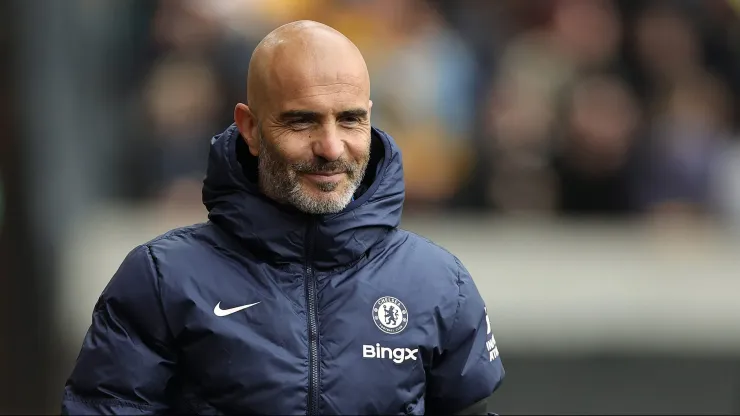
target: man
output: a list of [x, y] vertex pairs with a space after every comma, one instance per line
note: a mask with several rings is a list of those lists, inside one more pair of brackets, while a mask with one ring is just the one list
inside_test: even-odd
[[504, 372], [483, 301], [466, 269], [457, 258], [422, 238], [398, 228], [404, 195], [401, 155], [390, 136], [370, 126], [369, 74], [360, 52], [347, 38], [325, 25], [303, 21], [282, 26], [267, 36], [254, 51], [248, 75], [248, 103], [235, 106], [235, 124], [213, 140], [202, 200], [210, 212], [208, 223], [173, 230], [131, 251], [95, 305], [92, 324], [64, 393], [62, 411], [69, 414], [235, 413], [240, 414], [486, 414], [486, 400], [500, 385]]

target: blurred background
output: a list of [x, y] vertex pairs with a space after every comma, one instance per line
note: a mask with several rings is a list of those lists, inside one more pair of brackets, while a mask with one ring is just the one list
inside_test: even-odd
[[502, 414], [740, 414], [740, 2], [733, 0], [151, 0], [4, 0], [0, 6], [0, 413], [57, 413], [65, 379], [73, 365], [97, 297], [129, 250], [170, 228], [205, 220], [200, 192], [210, 137], [230, 125], [234, 104], [246, 100], [246, 73], [252, 50], [263, 36], [282, 23], [305, 18], [325, 22], [351, 37], [365, 55], [371, 73], [374, 125], [393, 134], [404, 152], [407, 198], [403, 225], [444, 245], [466, 262], [485, 298], [508, 375], [491, 408]]

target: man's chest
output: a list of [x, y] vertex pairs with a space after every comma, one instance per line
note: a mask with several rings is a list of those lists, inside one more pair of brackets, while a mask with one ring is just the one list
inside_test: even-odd
[[297, 276], [292, 286], [279, 283], [280, 276], [256, 276], [222, 285], [213, 285], [197, 290], [187, 303], [187, 311], [179, 315], [182, 320], [178, 338], [188, 379], [197, 384], [199, 395], [213, 406], [231, 411], [270, 411], [284, 413], [305, 412], [312, 400], [322, 413], [404, 413], [420, 401], [425, 387], [426, 371], [439, 344], [439, 311], [420, 289], [348, 273], [334, 276]]

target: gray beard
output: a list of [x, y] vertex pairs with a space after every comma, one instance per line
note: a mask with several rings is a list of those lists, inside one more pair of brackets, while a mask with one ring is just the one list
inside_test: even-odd
[[[260, 151], [258, 159], [258, 181], [260, 189], [266, 196], [278, 202], [291, 205], [303, 212], [310, 214], [331, 214], [340, 212], [351, 202], [354, 194], [361, 185], [370, 156], [362, 164], [351, 164], [347, 162], [327, 162], [322, 164], [307, 162], [302, 162], [290, 164], [285, 161], [274, 148], [266, 143], [260, 130]], [[301, 182], [299, 178], [299, 172], [307, 172], [336, 169], [338, 166], [347, 171], [349, 185], [338, 194], [334, 192], [346, 182], [330, 183], [317, 183], [317, 189], [323, 193], [317, 196], [310, 193]]]

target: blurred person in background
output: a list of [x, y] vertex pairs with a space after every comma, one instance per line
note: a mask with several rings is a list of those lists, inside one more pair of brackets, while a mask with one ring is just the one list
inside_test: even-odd
[[611, 2], [604, 0], [566, 0], [548, 3], [550, 16], [542, 25], [531, 28], [513, 38], [504, 50], [492, 84], [486, 110], [488, 122], [486, 126], [488, 137], [485, 158], [480, 162], [493, 164], [486, 188], [487, 204], [507, 213], [529, 211], [544, 213], [558, 211], [559, 190], [558, 179], [552, 161], [559, 98], [568, 86], [584, 73], [608, 67], [612, 64], [621, 41], [621, 28], [618, 13]]
[[705, 216], [719, 213], [713, 185], [718, 180], [715, 176], [721, 167], [722, 154], [726, 149], [726, 145], [732, 138], [728, 123], [729, 109], [729, 98], [726, 93], [726, 86], [714, 78], [706, 76], [681, 82], [670, 91], [654, 120], [644, 157], [643, 174], [640, 191], [643, 208], [652, 213], [700, 215]]
[[[180, 1], [163, 0], [158, 2], [152, 17], [148, 55], [139, 58], [146, 62], [147, 72], [134, 98], [132, 124], [147, 127], [133, 134], [138, 138], [131, 147], [127, 166], [132, 173], [129, 186], [142, 196], [154, 198], [166, 210], [176, 207], [186, 209], [202, 205], [191, 190], [200, 188], [209, 146], [201, 138], [216, 134], [229, 119], [225, 116], [231, 103], [240, 100], [243, 87], [243, 77], [247, 70], [248, 60], [241, 51], [254, 48], [258, 41], [255, 37], [271, 21], [258, 1], [245, 2], [225, 0], [216, 0], [205, 5], [199, 1], [188, 0]], [[235, 22], [241, 17], [241, 25]]]
[[449, 199], [460, 185], [461, 179], [469, 174], [471, 161], [469, 138], [474, 117], [473, 99], [476, 70], [471, 52], [456, 33], [452, 32], [436, 11], [424, 0], [403, 1], [385, 0], [378, 3], [382, 6], [380, 19], [385, 22], [384, 28], [391, 33], [392, 41], [386, 45], [382, 62], [374, 72], [376, 81], [372, 93], [378, 103], [373, 112], [378, 124], [394, 132], [399, 138], [399, 145], [404, 153], [405, 180], [408, 184], [407, 199], [412, 206], [429, 208]]
[[[711, 26], [710, 14], [723, 10], [708, 2], [681, 1], [617, 2], [606, 0], [565, 0], [545, 2], [503, 2], [499, 11], [510, 16], [503, 29], [495, 30], [496, 37], [509, 30], [497, 44], [498, 58], [492, 72], [487, 98], [479, 110], [482, 114], [480, 151], [475, 158], [475, 175], [465, 186], [474, 188], [478, 205], [507, 214], [518, 213], [619, 216], [653, 212], [667, 194], [683, 188], [683, 199], [704, 200], [698, 205], [731, 215], [735, 195], [730, 165], [738, 112], [735, 102], [738, 81], [736, 60], [720, 26]], [[684, 102], [689, 92], [698, 90], [693, 85], [706, 92], [694, 96], [695, 108], [683, 110], [693, 113], [671, 127], [693, 125], [682, 132], [703, 130], [692, 135], [719, 139], [661, 140], [656, 137], [667, 135], [660, 126], [671, 126], [667, 102]], [[694, 162], [675, 157], [676, 148], [684, 149]], [[722, 122], [700, 121], [707, 113], [718, 114]], [[670, 146], [657, 144], [671, 142]]]
[[732, 62], [711, 55], [709, 37], [702, 25], [703, 21], [693, 15], [703, 12], [680, 2], [656, 1], [648, 4], [638, 12], [634, 34], [635, 53], [638, 65], [640, 85], [650, 117], [649, 134], [642, 146], [641, 164], [638, 171], [642, 179], [637, 190], [640, 210], [652, 215], [720, 218], [732, 212], [732, 195], [736, 195], [737, 180], [733, 180], [728, 167], [737, 162], [733, 157], [734, 126], [733, 117], [736, 113], [731, 83], [724, 76]]
[[634, 149], [640, 127], [641, 109], [630, 87], [622, 79], [610, 74], [595, 74], [580, 78], [566, 95], [566, 102], [562, 109], [560, 133], [553, 147], [553, 164], [558, 180], [559, 194], [558, 209], [561, 213], [571, 215], [623, 215], [634, 211], [635, 207], [633, 192], [635, 181], [634, 174]]
[[202, 174], [205, 170], [208, 151], [208, 143], [203, 141], [201, 137], [211, 135], [215, 129], [218, 108], [216, 104], [219, 91], [213, 72], [204, 62], [191, 60], [171, 55], [164, 60], [158, 63], [154, 69], [145, 91], [146, 106], [152, 127], [151, 131], [156, 141], [151, 144], [157, 148], [157, 165], [161, 169], [158, 175], [152, 175], [151, 183], [160, 193], [166, 203], [194, 205], [198, 201], [197, 194], [202, 185]]
[[634, 53], [637, 59], [637, 68], [640, 72], [641, 86], [645, 98], [650, 106], [661, 101], [677, 86], [702, 76], [706, 71], [704, 45], [700, 36], [699, 26], [690, 16], [691, 11], [678, 2], [655, 1], [647, 3], [638, 13], [633, 32]]
[[[207, 223], [176, 229], [131, 250], [95, 305], [92, 322], [63, 395], [62, 413], [158, 414], [163, 412], [305, 414], [487, 414], [487, 401], [505, 375], [486, 307], [469, 273], [455, 256], [424, 239], [398, 228], [405, 193], [400, 151], [390, 136], [371, 126], [370, 78], [364, 59], [353, 43], [336, 30], [316, 22], [300, 21], [282, 26], [267, 36], [254, 50], [248, 75], [248, 104], [238, 104], [234, 112], [235, 124], [213, 138], [202, 196], [210, 215]], [[178, 95], [176, 88], [152, 94], [152, 107], [165, 138], [176, 126], [198, 126], [203, 105]], [[172, 64], [170, 77], [180, 76], [204, 98], [213, 93], [211, 83], [197, 84], [187, 75], [205, 68]]]

